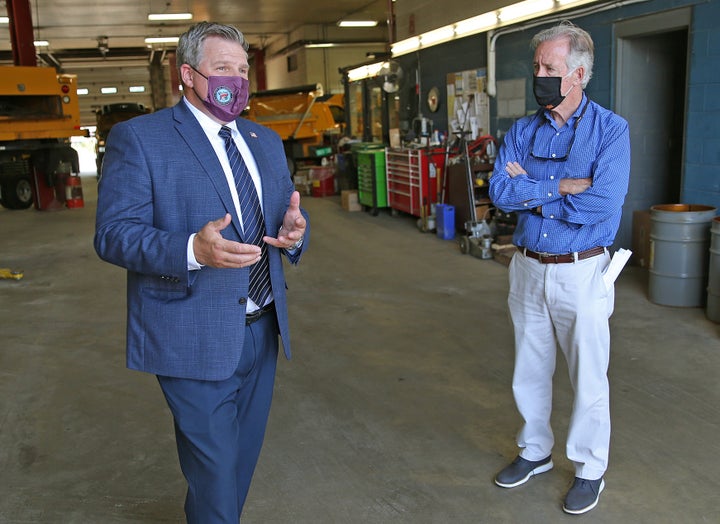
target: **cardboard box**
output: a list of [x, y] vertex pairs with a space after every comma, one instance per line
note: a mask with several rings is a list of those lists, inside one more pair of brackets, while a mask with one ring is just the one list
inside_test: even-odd
[[486, 220], [489, 224], [490, 220], [490, 217], [486, 215], [490, 209], [490, 205], [477, 205], [475, 206], [476, 212], [476, 216], [478, 221]]
[[312, 183], [310, 182], [304, 182], [302, 183], [295, 183], [295, 190], [299, 192], [301, 196], [310, 196], [312, 191]]
[[517, 252], [517, 248], [514, 246], [510, 246], [502, 249], [497, 249], [493, 251], [493, 259], [498, 262], [507, 267], [508, 267], [511, 261], [513, 255]]
[[341, 193], [341, 201], [343, 209], [350, 212], [361, 211], [362, 207], [359, 202], [358, 198], [358, 194], [357, 190], [342, 190]]
[[390, 128], [389, 131], [389, 139], [390, 147], [395, 148], [400, 148], [401, 146], [400, 130], [397, 128]]
[[301, 195], [305, 196], [309, 196], [311, 192], [312, 183], [309, 177], [309, 170], [305, 169], [299, 169], [293, 177], [295, 188]]
[[633, 253], [631, 259], [631, 264], [645, 268], [649, 268], [650, 246], [650, 239], [651, 227], [650, 210], [638, 210], [633, 212], [632, 235], [632, 248]]
[[495, 243], [502, 246], [511, 245], [512, 245], [512, 241], [513, 235], [511, 234], [508, 234], [504, 235], [497, 235], [495, 241]]

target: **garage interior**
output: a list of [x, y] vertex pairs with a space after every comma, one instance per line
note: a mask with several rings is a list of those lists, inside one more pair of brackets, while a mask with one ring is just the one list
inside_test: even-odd
[[[572, 396], [564, 362], [559, 356], [554, 389], [555, 469], [514, 490], [494, 486], [493, 475], [515, 456], [514, 436], [520, 422], [512, 396], [513, 342], [507, 310], [507, 268], [501, 263], [461, 254], [454, 242], [419, 232], [409, 217], [343, 211], [338, 196], [302, 199], [313, 221], [312, 245], [299, 267], [287, 269], [293, 360], [280, 359], [268, 432], [243, 517], [246, 523], [553, 523], [573, 520], [559, 508], [574, 473], [563, 449]], [[1, 211], [3, 264], [25, 269], [22, 281], [0, 281], [0, 308], [3, 320], [0, 455], [3, 495], [0, 499], [0, 521], [10, 523], [136, 523], [183, 522], [184, 482], [177, 463], [172, 422], [155, 377], [124, 369], [125, 271], [100, 261], [92, 248], [95, 199], [92, 184], [85, 184], [85, 208], [54, 213]], [[610, 367], [612, 431], [610, 462], [601, 504], [582, 520], [595, 523], [645, 523], [716, 522], [720, 517], [716, 496], [720, 449], [716, 436], [720, 419], [720, 343], [718, 325], [707, 320], [702, 309], [659, 306], [647, 301], [647, 270], [630, 265], [617, 281]]]
[[[322, 195], [304, 192], [301, 202], [312, 218], [312, 244], [299, 267], [287, 267], [293, 360], [280, 359], [268, 432], [242, 519], [247, 523], [553, 523], [573, 520], [560, 509], [574, 472], [564, 449], [572, 397], [564, 360], [559, 355], [554, 384], [555, 469], [517, 489], [503, 490], [493, 483], [494, 474], [518, 453], [513, 441], [520, 422], [512, 396], [513, 336], [507, 309], [507, 260], [467, 255], [458, 247], [462, 226], [450, 240], [428, 230], [415, 215], [383, 207], [350, 212], [336, 182], [336, 189]], [[97, 195], [96, 174], [92, 163], [82, 171], [82, 206], [63, 210], [0, 209], [0, 270], [0, 306], [3, 334], [0, 350], [0, 523], [183, 523], [185, 486], [177, 461], [172, 420], [155, 378], [125, 369], [125, 272], [99, 260], [92, 246]], [[716, 500], [720, 457], [720, 324], [708, 318], [705, 307], [673, 307], [650, 301], [648, 267], [634, 263], [625, 267], [616, 283], [610, 368], [612, 435], [607, 485], [599, 507], [581, 519], [593, 523], [720, 522]], [[442, 14], [435, 3], [385, 0], [222, 2], [203, 1], [89, 2], [30, 2], [34, 39], [48, 39], [52, 46], [38, 49], [39, 65], [59, 67], [98, 88], [123, 76], [126, 85], [144, 84], [148, 90], [131, 96], [90, 94], [80, 101], [84, 126], [93, 126], [96, 110], [106, 104], [132, 100], [156, 109], [158, 90], [169, 106], [178, 95], [167, 72], [172, 48], [145, 46], [143, 36], [182, 32], [182, 22], [147, 24], [147, 11], [174, 10], [237, 24], [249, 38], [257, 57], [272, 62], [273, 53], [335, 38], [337, 21], [344, 18], [388, 20], [388, 4], [397, 3], [398, 36], [386, 26], [345, 37], [351, 49], [345, 67], [361, 62], [367, 49], [375, 50], [408, 35], [410, 13], [419, 33], [436, 23], [468, 17], [478, 9], [475, 1], [462, 0]], [[652, 130], [677, 128], [677, 122], [648, 121], [642, 97], [606, 94], [624, 113], [633, 113], [647, 128], [633, 139], [633, 180], [625, 214], [623, 245], [629, 247], [633, 215], [651, 204], [680, 201], [717, 206], [718, 162], [708, 144], [720, 138], [720, 123], [699, 124], [689, 109], [683, 136], [666, 133], [667, 151], [657, 151], [646, 139]], [[707, 29], [710, 63], [719, 56], [712, 43], [720, 31], [705, 27], [720, 19], [716, 0], [702, 3], [713, 16], [673, 12], [678, 1], [629, 2], [615, 15], [624, 63], [642, 66], [643, 89], [650, 91], [661, 82], [641, 56], [662, 56], [675, 76], [700, 83], [686, 54], [698, 55], [698, 46], [686, 43]], [[671, 101], [678, 111], [695, 107], [699, 89], [694, 83], [651, 92], [658, 104]], [[423, 61], [421, 97], [446, 74], [438, 60], [435, 71]], [[271, 63], [254, 83], [272, 88], [308, 82], [275, 78]], [[720, 112], [713, 98], [718, 86], [702, 88], [708, 120]], [[147, 71], [154, 60], [165, 65], [160, 89]], [[626, 72], [617, 81], [627, 94], [639, 80]], [[12, 65], [11, 44], [0, 45], [0, 64]], [[335, 90], [343, 88], [337, 68], [324, 68]], [[494, 117], [491, 130], [499, 136], [505, 122]], [[453, 55], [452, 71], [468, 68]], [[530, 28], [504, 38], [529, 38]], [[437, 130], [449, 122], [435, 115]], [[650, 19], [662, 32], [644, 28]], [[425, 51], [442, 56], [441, 47]]]

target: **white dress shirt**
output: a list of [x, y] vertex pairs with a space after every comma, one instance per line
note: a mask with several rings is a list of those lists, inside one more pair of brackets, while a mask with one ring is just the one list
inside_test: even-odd
[[[218, 135], [222, 125], [213, 120], [183, 98], [184, 102], [197, 119], [211, 144], [223, 169], [234, 203], [238, 219], [242, 226], [242, 216], [234, 177], [228, 159], [224, 139]], [[259, 170], [249, 147], [237, 129], [236, 122], [232, 121], [224, 125], [232, 130], [232, 136], [255, 184], [261, 208], [263, 201]], [[194, 233], [189, 237], [187, 250], [188, 270], [196, 270], [202, 267], [197, 261], [194, 255], [193, 245]]]

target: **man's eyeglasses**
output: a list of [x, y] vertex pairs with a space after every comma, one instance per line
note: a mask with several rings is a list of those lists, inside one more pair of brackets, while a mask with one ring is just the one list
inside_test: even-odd
[[546, 157], [534, 154], [534, 149], [535, 139], [538, 129], [542, 127], [544, 123], [541, 124], [536, 127], [531, 138], [530, 147], [530, 156], [538, 160], [546, 160], [558, 162], [566, 161], [568, 158], [574, 143], [576, 135], [576, 130], [586, 111], [590, 100], [588, 98], [580, 114], [576, 119], [571, 132], [573, 133], [566, 152], [564, 156], [560, 157]]

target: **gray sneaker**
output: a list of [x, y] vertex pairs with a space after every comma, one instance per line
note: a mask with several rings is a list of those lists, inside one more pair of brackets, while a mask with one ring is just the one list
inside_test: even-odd
[[598, 503], [600, 494], [603, 490], [605, 486], [604, 479], [590, 480], [575, 477], [574, 483], [569, 490], [564, 501], [563, 510], [567, 513], [576, 515], [585, 513], [593, 509]]
[[495, 478], [495, 483], [499, 486], [505, 488], [512, 488], [523, 484], [528, 481], [531, 477], [548, 471], [553, 468], [553, 463], [550, 456], [538, 461], [530, 461], [525, 459], [518, 455], [513, 462], [498, 473]]

